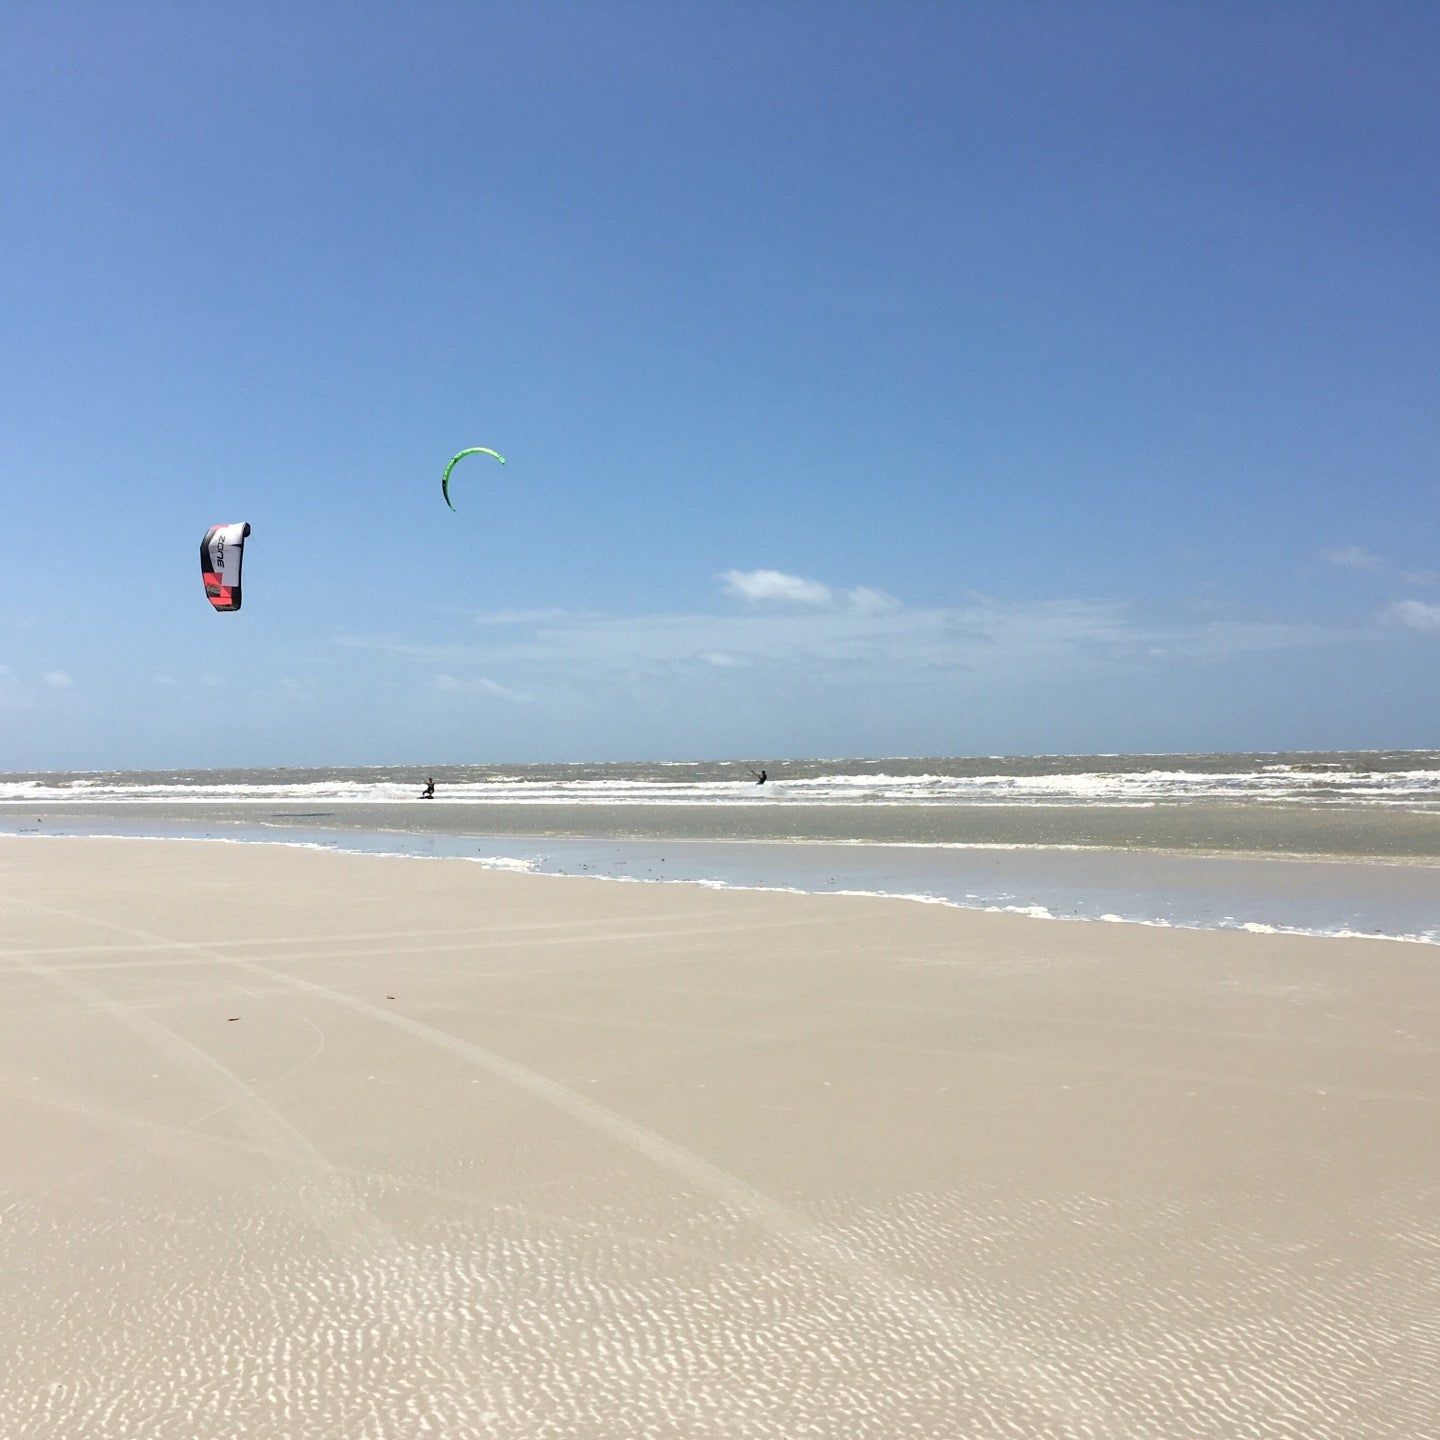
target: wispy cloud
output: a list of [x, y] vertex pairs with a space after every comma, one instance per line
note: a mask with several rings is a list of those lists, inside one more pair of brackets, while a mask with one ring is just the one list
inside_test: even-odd
[[41, 678], [43, 684], [52, 689], [67, 689], [72, 687], [74, 683], [73, 678], [69, 673], [57, 668], [44, 672]]
[[433, 676], [432, 683], [435, 689], [447, 693], [485, 694], [512, 703], [527, 703], [534, 697], [526, 693], [505, 686], [486, 677], [461, 678], [447, 673], [438, 673]]
[[1440, 570], [1419, 569], [1403, 571], [1400, 577], [1404, 584], [1419, 587], [1440, 586]]
[[850, 590], [844, 594], [845, 601], [852, 610], [864, 614], [879, 614], [900, 609], [900, 601], [883, 591], [869, 587], [861, 586]]
[[1440, 633], [1440, 604], [1431, 604], [1412, 599], [1406, 599], [1394, 603], [1382, 612], [1382, 618], [1389, 622], [1413, 630], [1425, 633]]
[[34, 696], [32, 690], [19, 679], [8, 665], [0, 664], [0, 711], [20, 711], [34, 708]]
[[[344, 636], [339, 645], [433, 667], [435, 688], [489, 693], [503, 699], [530, 698], [532, 693], [573, 694], [609, 684], [656, 689], [675, 684], [728, 685], [745, 670], [757, 676], [756, 683], [810, 686], [864, 682], [888, 686], [955, 682], [960, 676], [976, 685], [1004, 685], [1093, 673], [1110, 674], [1355, 640], [1366, 631], [1276, 621], [1221, 618], [1158, 621], [1120, 601], [1076, 599], [1006, 603], [980, 598], [955, 606], [909, 608], [876, 590], [842, 591], [826, 585], [830, 605], [746, 606], [739, 611], [628, 616], [545, 612], [545, 618], [509, 624], [467, 643], [432, 644], [382, 637]], [[525, 690], [489, 679], [497, 670]]]
[[489, 627], [520, 626], [535, 624], [567, 617], [567, 612], [557, 606], [537, 609], [505, 609], [494, 611], [472, 613], [471, 617], [476, 625]]
[[1382, 557], [1360, 545], [1352, 544], [1341, 547], [1322, 551], [1320, 557], [1335, 567], [1361, 571], [1374, 571], [1383, 568], [1385, 562]]

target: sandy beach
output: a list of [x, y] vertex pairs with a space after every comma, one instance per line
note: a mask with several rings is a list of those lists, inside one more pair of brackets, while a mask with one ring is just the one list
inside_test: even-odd
[[0, 1436], [40, 1440], [484, 1437], [1422, 1437], [1440, 1434], [1440, 959], [1433, 946], [1042, 921], [888, 900], [752, 893], [493, 873], [476, 866], [225, 843], [0, 839], [0, 1194], [5, 1282], [0, 1298]]

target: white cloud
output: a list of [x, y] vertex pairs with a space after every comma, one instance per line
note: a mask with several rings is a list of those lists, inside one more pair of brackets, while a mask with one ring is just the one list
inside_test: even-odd
[[751, 571], [730, 570], [721, 574], [722, 591], [730, 598], [741, 600], [752, 606], [788, 607], [813, 610], [848, 609], [857, 613], [881, 613], [900, 609], [900, 601], [882, 590], [867, 586], [842, 589], [817, 581], [773, 570], [760, 569]]
[[174, 676], [160, 672], [153, 677], [153, 683], [160, 686], [167, 687], [173, 687], [178, 685], [178, 682]]
[[1405, 584], [1413, 586], [1431, 586], [1440, 585], [1440, 571], [1432, 570], [1409, 570], [1402, 573], [1400, 578]]
[[1393, 603], [1382, 614], [1382, 619], [1421, 632], [1440, 632], [1440, 604], [1429, 604], [1416, 600], [1408, 599]]
[[834, 595], [830, 587], [822, 583], [774, 570], [759, 569], [751, 571], [729, 570], [720, 575], [724, 591], [729, 597], [755, 604], [779, 604], [810, 607], [827, 607], [833, 603]]
[[64, 689], [72, 687], [74, 683], [72, 676], [63, 670], [55, 669], [44, 673], [41, 678], [43, 683], [48, 687], [54, 689]]
[[1320, 556], [1329, 563], [1340, 568], [1355, 570], [1373, 571], [1382, 568], [1385, 562], [1380, 556], [1359, 545], [1351, 544], [1340, 548], [1322, 551]]

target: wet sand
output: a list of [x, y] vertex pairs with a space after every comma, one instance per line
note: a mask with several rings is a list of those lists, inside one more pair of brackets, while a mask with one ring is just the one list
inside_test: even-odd
[[215, 843], [0, 839], [0, 1356], [0, 1435], [12, 1437], [736, 1437], [1440, 1436], [1440, 968], [1433, 947], [1044, 921], [871, 899], [745, 893], [500, 874], [469, 865]]
[[486, 837], [516, 835], [546, 838], [694, 841], [809, 841], [819, 843], [1063, 845], [1226, 854], [1235, 853], [1427, 861], [1440, 860], [1440, 812], [1419, 808], [1268, 806], [1251, 802], [1154, 802], [1143, 807], [1091, 805], [808, 805], [798, 802], [737, 805], [453, 802], [442, 784], [435, 802], [422, 804], [416, 795], [401, 803], [307, 801], [303, 804], [157, 801], [87, 802], [79, 798], [47, 805], [39, 801], [0, 803], [0, 825], [16, 830], [38, 824], [58, 827], [77, 822], [124, 827], [141, 824], [161, 833], [170, 825], [201, 825], [215, 833], [262, 824], [304, 833], [320, 822], [329, 831], [388, 831], [421, 835]]

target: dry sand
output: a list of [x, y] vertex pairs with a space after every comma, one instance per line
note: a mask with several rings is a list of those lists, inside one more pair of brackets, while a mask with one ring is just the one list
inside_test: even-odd
[[875, 900], [739, 893], [498, 874], [471, 865], [188, 842], [0, 839], [0, 1435], [7, 1440], [264, 1437], [877, 1437], [1417, 1437], [1440, 1435], [1440, 956], [1430, 947], [1048, 922]]

